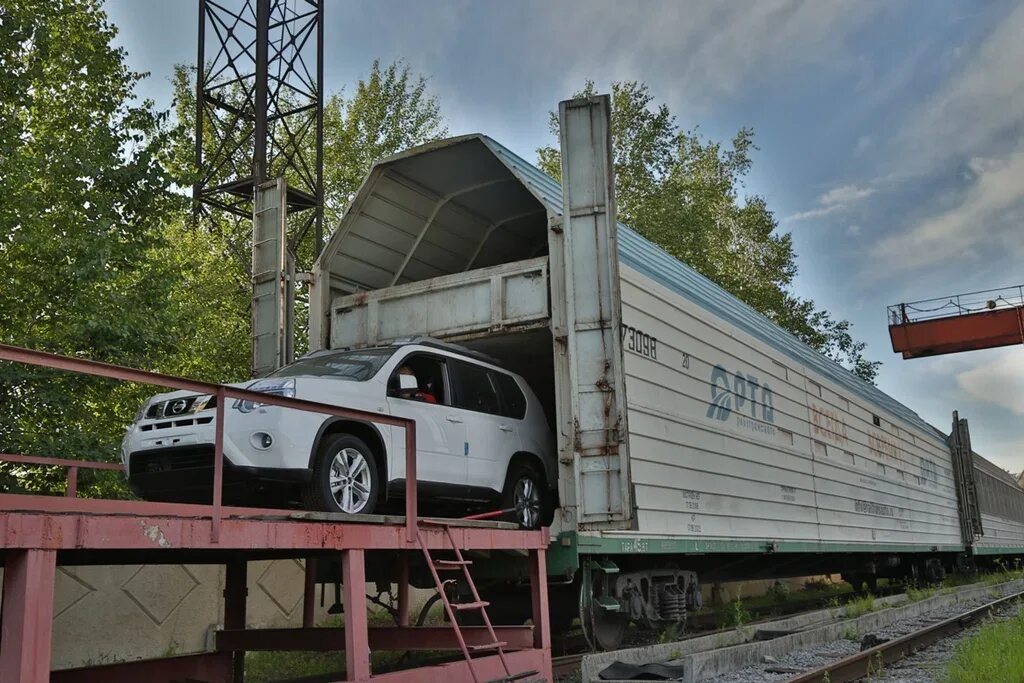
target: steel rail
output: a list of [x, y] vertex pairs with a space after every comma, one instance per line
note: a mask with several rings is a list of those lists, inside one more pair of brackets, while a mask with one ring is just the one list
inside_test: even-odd
[[925, 648], [936, 642], [975, 625], [993, 610], [1024, 596], [1024, 592], [1017, 592], [961, 614], [925, 627], [858, 653], [788, 679], [787, 683], [843, 683], [859, 680], [878, 671], [883, 667]]

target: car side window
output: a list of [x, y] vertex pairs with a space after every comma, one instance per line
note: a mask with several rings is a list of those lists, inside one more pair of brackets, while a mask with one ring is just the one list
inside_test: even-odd
[[502, 403], [502, 416], [520, 420], [524, 418], [526, 411], [526, 398], [515, 379], [509, 375], [497, 372], [490, 372], [491, 376], [499, 390]]
[[[390, 377], [388, 383], [388, 397], [434, 404], [449, 405], [444, 381], [445, 361], [439, 358], [428, 355], [413, 354], [401, 361]], [[406, 381], [403, 388], [402, 374], [412, 378], [414, 382]]]
[[499, 400], [496, 388], [490, 378], [490, 373], [484, 368], [461, 362], [452, 363], [454, 395], [453, 405], [459, 408], [497, 415], [501, 413]]

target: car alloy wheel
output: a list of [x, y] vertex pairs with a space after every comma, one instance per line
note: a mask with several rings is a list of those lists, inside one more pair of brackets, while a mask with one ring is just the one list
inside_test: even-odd
[[524, 475], [517, 480], [514, 486], [514, 504], [517, 521], [525, 528], [530, 529], [537, 528], [540, 520], [542, 508], [541, 492], [537, 484], [531, 476]]
[[345, 513], [354, 514], [361, 512], [367, 505], [371, 495], [372, 487], [371, 471], [370, 466], [363, 454], [354, 448], [346, 447], [336, 453], [330, 465], [329, 483], [331, 494], [340, 509]]

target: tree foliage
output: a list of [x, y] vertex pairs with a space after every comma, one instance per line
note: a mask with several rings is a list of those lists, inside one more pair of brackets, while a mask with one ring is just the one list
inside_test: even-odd
[[374, 162], [403, 150], [446, 136], [448, 132], [435, 97], [428, 94], [426, 78], [412, 75], [408, 64], [396, 61], [384, 67], [375, 59], [367, 78], [358, 80], [353, 95], [347, 97], [344, 92], [334, 94], [325, 102], [324, 123], [325, 222], [331, 226], [336, 224]]
[[[46, 4], [15, 0], [0, 6], [0, 159], [0, 303], [0, 342], [219, 382], [243, 379], [249, 370], [250, 222], [214, 213], [195, 223], [185, 191], [194, 181], [194, 68], [175, 68], [173, 116], [135, 100], [134, 89], [143, 75], [129, 71], [124, 51], [110, 46], [116, 33], [97, 0], [63, 0]], [[114, 461], [123, 431], [145, 397], [161, 390], [0, 363], [0, 451]], [[335, 215], [340, 213], [374, 159], [446, 133], [436, 100], [426, 92], [426, 81], [399, 63], [383, 67], [376, 62], [350, 96], [331, 95], [325, 119], [325, 188]], [[0, 465], [0, 490], [60, 491], [64, 482], [62, 473]], [[123, 477], [95, 477], [82, 470], [80, 489], [85, 493], [123, 493]]]
[[[752, 164], [751, 153], [755, 150], [753, 130], [742, 128], [727, 145], [705, 139], [695, 131], [681, 131], [667, 105], [656, 103], [646, 84], [633, 81], [613, 83], [612, 135], [618, 209], [621, 220], [680, 260], [688, 264], [821, 353], [844, 365], [863, 379], [874, 381], [879, 364], [864, 357], [865, 344], [853, 338], [848, 320], [837, 320], [809, 300], [796, 296], [790, 289], [798, 268], [790, 234], [778, 232], [778, 223], [762, 196], [741, 194], [744, 179]], [[559, 151], [551, 146], [538, 149], [539, 165], [556, 180], [561, 178]], [[592, 81], [577, 96], [596, 95]], [[550, 126], [553, 133], [558, 134], [557, 114], [551, 113]]]
[[[165, 264], [153, 257], [162, 247], [161, 217], [175, 205], [168, 176], [160, 162], [166, 139], [162, 116], [148, 102], [133, 104], [133, 90], [141, 76], [127, 70], [123, 51], [109, 45], [116, 32], [102, 12], [98, 0], [39, 2], [12, 0], [0, 9], [0, 196], [0, 338], [4, 342], [109, 362], [143, 365], [169, 351], [164, 312], [173, 282]], [[6, 451], [91, 457], [115, 455], [120, 427], [137, 406], [141, 390], [94, 379], [5, 364], [0, 369], [0, 449]], [[56, 472], [38, 478], [18, 479], [25, 485], [41, 488], [56, 486]]]

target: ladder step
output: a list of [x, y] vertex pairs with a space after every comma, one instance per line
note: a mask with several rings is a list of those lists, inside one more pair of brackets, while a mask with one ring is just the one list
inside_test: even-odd
[[474, 563], [470, 560], [444, 560], [438, 559], [433, 561], [435, 569], [442, 570], [450, 570], [472, 565]]
[[485, 683], [510, 683], [533, 676], [538, 676], [541, 672], [534, 670], [514, 674], [504, 677], [488, 681]]
[[490, 605], [490, 603], [486, 601], [474, 601], [476, 602], [456, 603], [452, 603], [451, 608], [456, 611], [461, 611], [475, 609], [483, 609]]
[[480, 651], [497, 649], [507, 647], [508, 643], [504, 641], [495, 641], [495, 642], [476, 645], [467, 645], [467, 649], [471, 651]]

